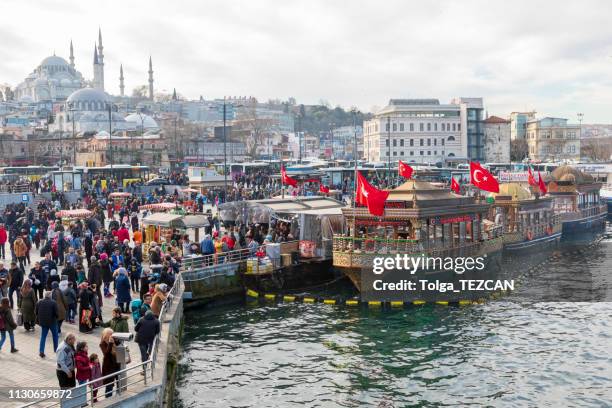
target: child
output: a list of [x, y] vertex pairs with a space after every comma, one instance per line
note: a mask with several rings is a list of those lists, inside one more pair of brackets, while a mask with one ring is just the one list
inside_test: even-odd
[[103, 384], [102, 380], [98, 380], [102, 375], [100, 363], [98, 357], [97, 353], [92, 353], [89, 358], [90, 365], [91, 371], [91, 375], [90, 379], [94, 382], [92, 384], [93, 392], [93, 403], [99, 402], [97, 400], [98, 388], [102, 386]]
[[92, 370], [90, 364], [90, 360], [88, 354], [88, 347], [86, 342], [82, 341], [77, 343], [75, 357], [76, 373], [76, 377], [79, 385], [83, 384], [91, 380], [91, 376]]

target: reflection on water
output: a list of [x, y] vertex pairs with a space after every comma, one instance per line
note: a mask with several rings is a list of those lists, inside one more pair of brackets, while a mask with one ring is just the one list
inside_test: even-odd
[[557, 300], [559, 296], [573, 296], [571, 288], [578, 286], [600, 300], [612, 291], [612, 242], [604, 241], [587, 251], [575, 252], [563, 246], [552, 261], [537, 267], [524, 278], [517, 293], [504, 299], [470, 307], [412, 307], [400, 310], [373, 310], [321, 305], [277, 304], [231, 307], [209, 311], [187, 312], [184, 348], [177, 391], [177, 406], [184, 407], [277, 407], [300, 406], [337, 407], [379, 406], [384, 407], [423, 406], [552, 406], [612, 406], [612, 303], [534, 302], [535, 294]]

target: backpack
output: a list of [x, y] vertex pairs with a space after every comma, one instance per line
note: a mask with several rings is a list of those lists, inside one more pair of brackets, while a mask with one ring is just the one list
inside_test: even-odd
[[137, 323], [140, 318], [142, 317], [140, 313], [140, 309], [143, 303], [141, 299], [135, 299], [131, 302], [130, 306], [132, 311], [132, 316], [134, 320], [134, 323]]

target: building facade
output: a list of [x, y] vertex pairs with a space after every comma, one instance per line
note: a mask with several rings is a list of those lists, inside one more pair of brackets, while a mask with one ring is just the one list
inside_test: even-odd
[[484, 161], [490, 163], [506, 163], [510, 162], [510, 151], [511, 129], [510, 121], [496, 116], [491, 116], [483, 121], [484, 127]]
[[522, 139], [526, 139], [527, 126], [527, 122], [535, 119], [536, 111], [530, 112], [512, 112], [510, 116], [510, 124], [511, 140]]
[[465, 102], [442, 104], [436, 99], [392, 99], [387, 106], [375, 114], [371, 120], [365, 121], [363, 126], [364, 142], [364, 157], [369, 162], [385, 162], [389, 159], [394, 162], [400, 160], [413, 163], [436, 163], [451, 159], [466, 158], [468, 153], [468, 144], [466, 128], [467, 124], [467, 117], [461, 117], [468, 114], [468, 104]]
[[538, 120], [530, 120], [526, 126], [529, 151], [529, 156], [531, 160], [544, 162], [571, 161], [576, 161], [580, 159], [580, 126], [577, 124], [568, 124], [568, 119], [558, 118], [546, 117]]

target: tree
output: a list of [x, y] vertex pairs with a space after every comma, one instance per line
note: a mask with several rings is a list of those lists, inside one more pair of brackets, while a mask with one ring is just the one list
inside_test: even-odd
[[515, 162], [519, 162], [528, 157], [529, 151], [528, 142], [524, 139], [516, 139], [511, 141], [510, 152], [511, 161]]
[[581, 157], [588, 158], [594, 161], [605, 161], [609, 160], [612, 156], [612, 138], [594, 138], [590, 139], [582, 139], [581, 144]]
[[136, 87], [135, 87], [132, 92], [132, 97], [139, 98], [147, 98], [148, 96], [148, 87], [145, 85], [140, 85]]

